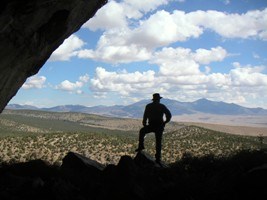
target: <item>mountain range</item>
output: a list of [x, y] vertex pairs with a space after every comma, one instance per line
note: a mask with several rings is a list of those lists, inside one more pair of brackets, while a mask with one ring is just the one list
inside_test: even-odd
[[[171, 111], [172, 115], [193, 114], [202, 113], [206, 114], [227, 115], [258, 115], [262, 116], [267, 115], [267, 110], [262, 108], [249, 108], [238, 105], [233, 103], [229, 103], [213, 101], [204, 98], [191, 102], [182, 102], [174, 100], [168, 99], [162, 99], [161, 103], [165, 104]], [[125, 106], [121, 105], [107, 106], [98, 106], [88, 107], [81, 105], [66, 105], [58, 106], [47, 108], [40, 108], [33, 106], [28, 105], [10, 104], [5, 109], [11, 109], [16, 110], [20, 109], [31, 110], [36, 110], [56, 112], [75, 112], [95, 114], [117, 117], [138, 118], [142, 117], [145, 106], [152, 101], [146, 100], [141, 100], [141, 101]]]

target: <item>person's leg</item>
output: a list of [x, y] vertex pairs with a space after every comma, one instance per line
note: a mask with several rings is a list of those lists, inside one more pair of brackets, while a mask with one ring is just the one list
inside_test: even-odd
[[139, 132], [139, 143], [138, 148], [134, 151], [140, 151], [144, 149], [144, 138], [147, 133], [151, 132], [150, 127], [148, 126], [144, 126], [146, 127], [141, 128]]
[[156, 155], [155, 153], [156, 162], [160, 162], [161, 160], [161, 155], [162, 141], [162, 137], [163, 131], [161, 128], [159, 131], [158, 129], [155, 133], [156, 143]]

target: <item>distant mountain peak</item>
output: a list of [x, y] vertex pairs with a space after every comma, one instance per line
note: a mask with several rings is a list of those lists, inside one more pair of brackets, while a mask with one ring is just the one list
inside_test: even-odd
[[[202, 98], [197, 100], [193, 102], [182, 102], [170, 99], [163, 98], [161, 102], [167, 106], [171, 111], [173, 115], [192, 114], [197, 113], [223, 115], [267, 115], [267, 110], [262, 108], [248, 108], [232, 103], [228, 103], [221, 101], [212, 101], [206, 98]], [[32, 106], [13, 104], [8, 105], [6, 108], [9, 109], [42, 110], [46, 111], [63, 112], [75, 112], [97, 114], [117, 117], [121, 117], [142, 118], [144, 110], [146, 104], [152, 101], [147, 99], [148, 100], [142, 100], [129, 105], [124, 106], [120, 105], [108, 106], [102, 106], [104, 105], [88, 107], [81, 105], [62, 105], [49, 108], [39, 108]]]
[[201, 98], [195, 101], [193, 102], [214, 102], [206, 98]]
[[29, 110], [39, 110], [39, 108], [34, 106], [28, 105], [14, 104], [10, 104], [6, 106], [6, 109], [12, 109], [17, 110], [21, 109], [24, 110], [22, 109]]

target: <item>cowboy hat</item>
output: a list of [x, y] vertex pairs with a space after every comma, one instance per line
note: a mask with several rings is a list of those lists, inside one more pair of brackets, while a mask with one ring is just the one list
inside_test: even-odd
[[162, 98], [159, 93], [154, 93], [153, 95], [153, 99], [151, 100], [158, 100]]

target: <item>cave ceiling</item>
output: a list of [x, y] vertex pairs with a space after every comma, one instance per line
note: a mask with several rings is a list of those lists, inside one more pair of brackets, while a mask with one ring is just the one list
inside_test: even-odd
[[92, 17], [93, 17], [97, 10], [107, 3], [107, 0], [3, 0], [0, 5], [0, 90], [0, 112], [4, 109], [7, 104], [27, 79], [29, 77], [37, 73], [47, 60], [56, 48], [60, 46], [71, 34], [79, 30], [82, 25]]

